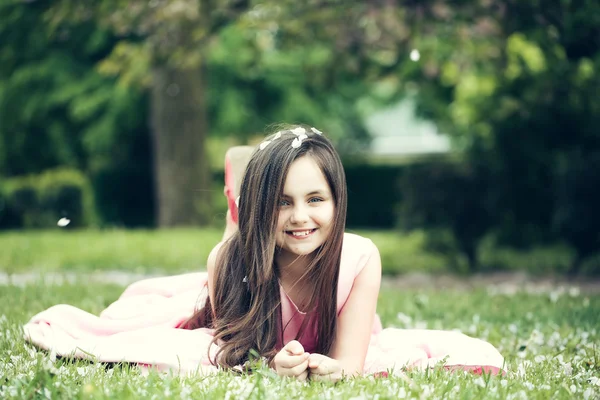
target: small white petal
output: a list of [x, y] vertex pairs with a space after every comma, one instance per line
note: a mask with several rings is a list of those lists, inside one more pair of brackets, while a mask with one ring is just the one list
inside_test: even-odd
[[301, 139], [300, 141], [299, 138], [295, 138], [292, 142], [291, 146], [293, 147], [291, 148], [296, 148], [300, 147], [301, 143]]
[[237, 196], [236, 200], [235, 198], [235, 203], [238, 208], [239, 208], [239, 204], [240, 196]]
[[420, 53], [417, 49], [413, 49], [410, 53], [410, 59], [415, 62], [420, 60]]
[[298, 139], [301, 141], [308, 138], [309, 137], [305, 134], [302, 134], [298, 136]]
[[293, 129], [292, 128], [291, 132], [296, 135], [302, 135], [306, 133], [306, 132], [305, 128], [301, 127], [298, 127]]
[[314, 127], [311, 127], [311, 130], [315, 133], [319, 135], [322, 135], [322, 132]]
[[275, 140], [280, 138], [281, 136], [281, 132], [277, 132], [273, 139], [271, 140]]
[[58, 226], [61, 227], [66, 227], [71, 221], [67, 218], [61, 218], [57, 223]]
[[271, 141], [266, 141], [262, 142], [259, 146], [259, 150], [263, 150]]

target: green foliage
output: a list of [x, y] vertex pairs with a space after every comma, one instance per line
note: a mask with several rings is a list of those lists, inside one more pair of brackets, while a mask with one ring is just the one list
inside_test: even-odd
[[581, 263], [599, 243], [597, 232], [592, 226], [598, 226], [597, 195], [591, 188], [598, 185], [580, 160], [592, 160], [600, 150], [599, 118], [600, 104], [600, 74], [599, 5], [595, 2], [562, 1], [545, 4], [527, 0], [516, 2], [486, 3], [464, 2], [445, 9], [431, 10], [433, 15], [426, 17], [429, 27], [411, 39], [411, 46], [421, 51], [421, 60], [412, 69], [404, 67], [405, 89], [412, 90], [422, 115], [435, 120], [443, 131], [453, 136], [456, 148], [464, 153], [467, 163], [482, 166], [481, 178], [489, 180], [486, 203], [493, 205], [495, 236], [502, 245], [526, 249], [567, 240], [577, 252], [571, 271], [575, 273]]
[[[48, 170], [39, 175], [33, 175], [8, 179], [3, 184], [2, 191], [5, 197], [5, 209], [1, 212], [12, 216], [13, 222], [19, 221], [17, 227], [30, 228], [54, 227], [60, 218], [66, 218], [70, 220], [69, 227], [81, 227], [93, 225], [97, 222], [97, 218], [91, 186], [87, 178], [77, 170], [67, 169], [57, 169], [55, 170]], [[15, 227], [7, 223], [4, 227]]]
[[66, 166], [84, 171], [92, 183], [100, 217], [104, 224], [152, 225], [154, 200], [152, 191], [150, 141], [147, 125], [147, 95], [142, 87], [118, 85], [116, 78], [105, 72], [98, 65], [118, 42], [108, 31], [99, 27], [97, 21], [69, 19], [57, 24], [48, 21], [48, 4], [20, 2], [0, 5], [0, 15], [4, 23], [0, 29], [0, 40], [3, 44], [0, 61], [0, 175], [6, 177], [40, 173], [46, 169]]
[[299, 122], [317, 126], [339, 143], [341, 152], [357, 152], [357, 148], [349, 148], [347, 143], [360, 144], [366, 140], [366, 134], [358, 111], [359, 99], [368, 92], [364, 83], [343, 75], [336, 67], [337, 61], [331, 48], [323, 42], [299, 43], [294, 46], [284, 46], [279, 43], [281, 39], [277, 33], [270, 30], [254, 29], [242, 20], [221, 30], [209, 48], [206, 64], [211, 81], [208, 98], [212, 135], [235, 135], [244, 141], [253, 136], [265, 134], [265, 125], [283, 122]]
[[[408, 167], [401, 179], [400, 185], [403, 195], [403, 200], [401, 204], [399, 221], [401, 228], [410, 230], [418, 227], [432, 230], [429, 239], [429, 248], [453, 258], [457, 251], [466, 258], [469, 270], [473, 272], [478, 269], [478, 253], [479, 242], [494, 225], [493, 204], [490, 200], [490, 182], [487, 178], [485, 170], [475, 165], [455, 162], [447, 160], [416, 163]], [[461, 265], [451, 260], [450, 265]], [[450, 235], [443, 235], [444, 231]]]

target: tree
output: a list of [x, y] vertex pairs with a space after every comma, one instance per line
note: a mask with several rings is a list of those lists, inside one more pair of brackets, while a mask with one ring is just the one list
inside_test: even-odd
[[[583, 1], [542, 2], [532, 1], [500, 1], [496, 2], [463, 2], [461, 6], [450, 8], [452, 13], [473, 16], [470, 25], [454, 24], [441, 25], [431, 21], [429, 34], [418, 38], [414, 46], [421, 50], [421, 68], [414, 71], [411, 79], [417, 86], [420, 109], [423, 114], [437, 121], [444, 131], [452, 135], [469, 160], [486, 165], [493, 184], [491, 188], [496, 217], [497, 236], [502, 243], [525, 248], [535, 244], [566, 240], [578, 251], [574, 266], [581, 264], [581, 259], [589, 256], [598, 241], [596, 224], [586, 222], [597, 218], [592, 196], [582, 188], [595, 183], [580, 160], [594, 161], [600, 147], [599, 119], [600, 101], [597, 94], [600, 89], [600, 76], [594, 73], [600, 66], [600, 6], [597, 2]], [[580, 219], [584, 213], [587, 221]]]
[[248, 5], [246, 1], [194, 1], [190, 0], [140, 1], [113, 0], [99, 3], [95, 2], [74, 3], [65, 1], [54, 3], [48, 15], [57, 26], [74, 17], [83, 20], [92, 19], [109, 28], [123, 39], [101, 66], [102, 71], [118, 74], [124, 84], [148, 84], [151, 88], [150, 115], [154, 160], [158, 226], [205, 224], [210, 221], [211, 185], [208, 158], [205, 147], [207, 129], [205, 60], [207, 47], [214, 34], [223, 26], [234, 20]]
[[[151, 214], [153, 207], [150, 173], [149, 138], [145, 131], [146, 107], [146, 95], [140, 88], [117, 85], [115, 78], [99, 72], [96, 67], [112, 50], [118, 41], [108, 30], [100, 27], [92, 20], [65, 20], [58, 26], [48, 24], [47, 17], [49, 5], [43, 2], [21, 2], [5, 1], [0, 4], [0, 14], [3, 22], [0, 28], [0, 141], [0, 177], [9, 177], [42, 173], [46, 170], [66, 167], [82, 171], [92, 182], [99, 214], [104, 223], [134, 226], [151, 224]], [[133, 205], [125, 214], [120, 206], [125, 202]]]

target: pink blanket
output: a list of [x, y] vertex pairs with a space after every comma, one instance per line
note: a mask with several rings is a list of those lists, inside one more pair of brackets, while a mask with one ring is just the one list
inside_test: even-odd
[[[69, 356], [103, 362], [128, 362], [154, 366], [160, 370], [171, 370], [183, 373], [209, 373], [218, 371], [210, 363], [207, 353], [212, 337], [212, 331], [206, 328], [194, 330], [176, 329], [206, 300], [206, 291], [202, 289], [206, 281], [206, 273], [193, 273], [169, 277], [147, 279], [130, 285], [121, 296], [98, 316], [68, 305], [56, 305], [34, 316], [24, 327], [25, 338], [32, 343], [57, 355]], [[429, 367], [443, 360], [448, 368], [456, 368], [496, 373], [501, 372], [504, 360], [497, 350], [488, 343], [456, 332], [428, 330], [385, 329], [373, 335], [365, 363], [364, 373], [373, 373], [397, 369], [401, 367]]]

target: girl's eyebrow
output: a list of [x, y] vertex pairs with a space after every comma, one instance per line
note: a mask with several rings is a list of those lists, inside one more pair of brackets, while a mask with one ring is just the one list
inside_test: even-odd
[[[326, 191], [320, 190], [314, 190], [306, 194], [305, 195], [305, 196], [320, 195], [326, 195], [327, 193]], [[287, 198], [291, 197], [293, 197], [288, 194], [285, 194], [285, 192], [282, 196]]]

